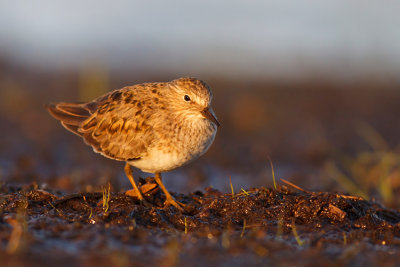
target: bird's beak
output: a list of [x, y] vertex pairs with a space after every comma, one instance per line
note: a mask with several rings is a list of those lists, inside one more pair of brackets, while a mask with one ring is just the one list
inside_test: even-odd
[[212, 122], [216, 124], [218, 128], [220, 125], [220, 124], [218, 120], [217, 120], [213, 110], [212, 109], [207, 107], [208, 108], [206, 108], [202, 111], [201, 112], [204, 117], [208, 119]]

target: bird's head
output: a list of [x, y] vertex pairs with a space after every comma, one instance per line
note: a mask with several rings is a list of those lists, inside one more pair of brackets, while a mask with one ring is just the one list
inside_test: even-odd
[[170, 95], [174, 100], [170, 102], [172, 106], [170, 107], [177, 111], [185, 114], [185, 116], [194, 117], [208, 120], [215, 124], [218, 128], [220, 124], [211, 106], [212, 97], [212, 93], [208, 85], [202, 81], [194, 78], [184, 77], [186, 78], [181, 78], [171, 81], [169, 84], [171, 95]]

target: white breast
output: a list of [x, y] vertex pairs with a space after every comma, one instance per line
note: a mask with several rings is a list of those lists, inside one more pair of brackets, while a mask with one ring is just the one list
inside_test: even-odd
[[140, 169], [145, 172], [154, 173], [166, 172], [174, 169], [186, 164], [196, 159], [205, 153], [209, 148], [213, 142], [217, 131], [215, 126], [208, 123], [206, 125], [202, 125], [201, 129], [195, 128], [190, 129], [189, 134], [187, 130], [186, 133], [173, 140], [167, 140], [160, 146], [155, 145], [149, 148], [147, 156], [140, 158], [140, 159], [129, 162], [129, 164]]

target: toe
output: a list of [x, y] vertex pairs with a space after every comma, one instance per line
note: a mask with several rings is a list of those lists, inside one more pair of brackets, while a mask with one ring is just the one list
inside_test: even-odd
[[125, 193], [125, 195], [127, 195], [138, 199], [142, 201], [143, 199], [144, 201], [143, 195], [141, 193], [134, 189], [129, 189], [131, 190], [127, 190]]
[[173, 199], [167, 199], [164, 203], [164, 207], [173, 206], [181, 212], [185, 211], [184, 210], [185, 205], [181, 203], [176, 201]]

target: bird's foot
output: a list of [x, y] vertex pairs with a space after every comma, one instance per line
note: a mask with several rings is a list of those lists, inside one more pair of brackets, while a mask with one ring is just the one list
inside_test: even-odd
[[167, 198], [164, 203], [164, 208], [171, 206], [173, 206], [178, 210], [181, 212], [184, 212], [184, 207], [185, 209], [186, 205], [177, 201], [172, 197], [168, 198]]
[[140, 190], [139, 192], [135, 189], [131, 189], [126, 191], [125, 194], [129, 196], [137, 198], [140, 200], [144, 198], [143, 196], [149, 194], [154, 194], [157, 190], [158, 192], [157, 184], [153, 183], [147, 183], [140, 186]]
[[140, 200], [144, 199], [143, 198], [142, 194], [139, 191], [139, 195], [138, 192], [134, 189], [129, 189], [131, 190], [127, 190], [125, 193], [125, 195], [130, 196], [136, 198], [138, 198]]
[[130, 189], [125, 192], [125, 196], [126, 195], [139, 199], [141, 205], [145, 206], [146, 207], [152, 207], [152, 206], [143, 196], [139, 191], [139, 193], [134, 189]]

